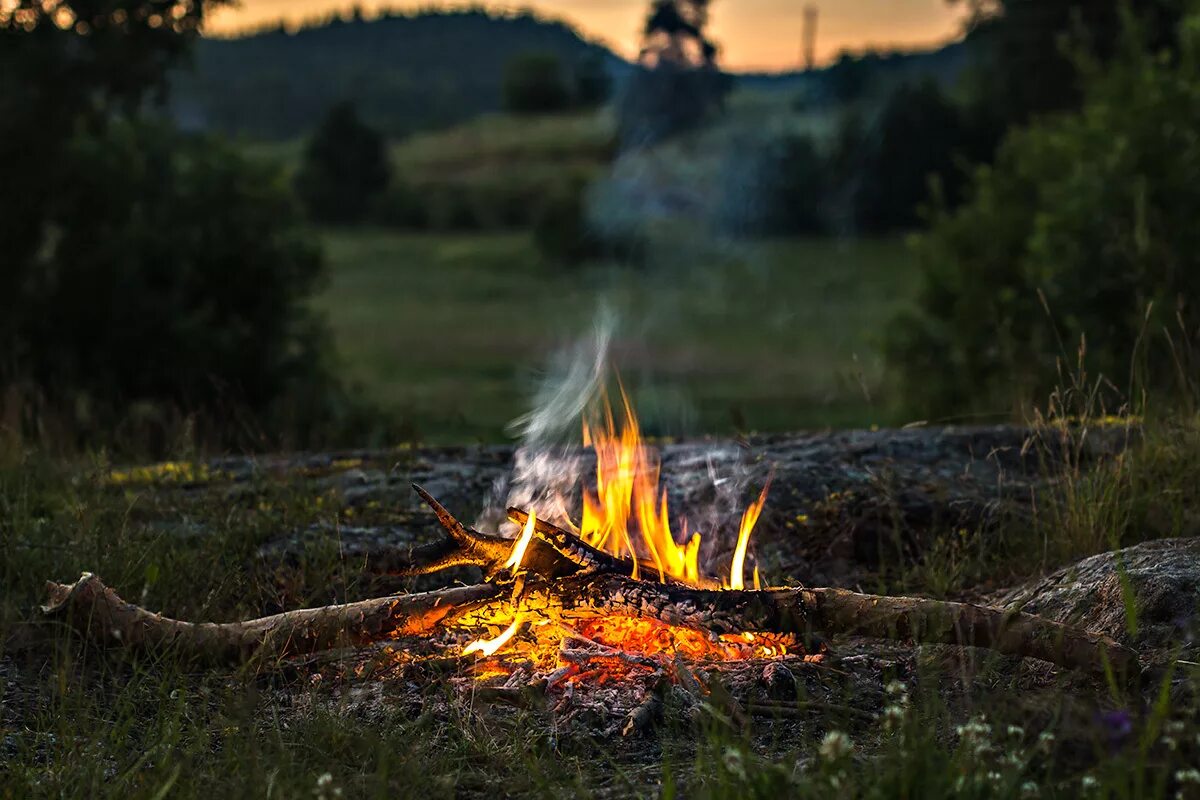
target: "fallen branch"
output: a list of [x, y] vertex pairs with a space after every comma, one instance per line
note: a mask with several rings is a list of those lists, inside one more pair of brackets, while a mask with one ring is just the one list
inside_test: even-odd
[[455, 617], [495, 598], [501, 589], [488, 584], [416, 594], [393, 596], [347, 604], [292, 611], [249, 621], [222, 623], [192, 623], [168, 618], [126, 602], [96, 576], [86, 572], [72, 585], [48, 582], [49, 602], [41, 607], [47, 616], [64, 620], [82, 634], [105, 646], [118, 645], [134, 649], [155, 650], [170, 648], [187, 660], [232, 664], [256, 658], [268, 660], [308, 654], [350, 645], [358, 646], [405, 635], [426, 635]]

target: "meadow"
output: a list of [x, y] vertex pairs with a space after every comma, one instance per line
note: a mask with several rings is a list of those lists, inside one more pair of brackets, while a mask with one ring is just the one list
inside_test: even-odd
[[526, 233], [455, 235], [401, 233], [375, 229], [325, 232], [330, 277], [328, 286], [316, 302], [330, 322], [347, 377], [358, 385], [363, 396], [405, 420], [414, 438], [434, 442], [503, 439], [506, 423], [526, 410], [554, 352], [587, 335], [601, 306], [613, 307], [622, 318], [615, 350], [617, 364], [638, 392], [638, 410], [652, 431], [664, 435], [880, 425], [899, 422], [888, 397], [883, 367], [876, 346], [883, 324], [911, 299], [916, 289], [915, 265], [902, 241], [781, 240], [714, 246], [689, 264], [675, 258], [637, 268], [599, 262], [571, 268], [544, 261]]

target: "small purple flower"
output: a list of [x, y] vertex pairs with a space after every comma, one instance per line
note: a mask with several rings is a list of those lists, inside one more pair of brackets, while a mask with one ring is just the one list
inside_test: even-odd
[[1098, 724], [1111, 746], [1118, 747], [1124, 743], [1133, 732], [1133, 718], [1131, 713], [1123, 708], [1104, 712], [1099, 715]]

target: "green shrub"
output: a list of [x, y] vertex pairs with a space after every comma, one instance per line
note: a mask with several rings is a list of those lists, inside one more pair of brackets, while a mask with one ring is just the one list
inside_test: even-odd
[[[954, 206], [961, 195], [966, 171], [957, 163], [960, 157], [983, 157], [987, 155], [965, 152], [971, 139], [961, 111], [930, 79], [914, 85], [902, 84], [888, 96], [859, 166], [862, 172], [853, 195], [854, 215], [858, 229], [873, 233], [912, 228], [919, 223], [922, 210], [939, 190], [948, 205]], [[845, 134], [853, 139], [856, 132]]]
[[552, 112], [564, 110], [571, 105], [571, 90], [561, 60], [553, 53], [527, 53], [515, 57], [506, 67], [502, 89], [505, 108], [511, 112], [523, 114]]
[[376, 197], [387, 188], [390, 178], [390, 168], [384, 140], [380, 134], [362, 122], [351, 104], [343, 103], [332, 108], [307, 145], [296, 181], [297, 190], [313, 220], [324, 223], [343, 224], [363, 221]]
[[405, 230], [422, 230], [428, 228], [430, 224], [427, 199], [424, 192], [399, 178], [394, 178], [387, 188], [373, 199], [371, 216], [374, 221], [380, 224]]
[[997, 409], [997, 404], [1043, 396], [1058, 380], [1056, 359], [1073, 355], [1078, 341], [1086, 335], [1089, 370], [1131, 390], [1131, 365], [1144, 330], [1146, 351], [1135, 360], [1148, 368], [1147, 379], [1159, 386], [1173, 378], [1173, 349], [1162, 340], [1165, 328], [1194, 335], [1200, 320], [1200, 136], [1200, 16], [1184, 21], [1177, 57], [1150, 55], [1131, 42], [1123, 55], [1089, 80], [1081, 112], [1048, 120], [1009, 135], [992, 167], [977, 172], [970, 201], [956, 211], [939, 213], [931, 230], [917, 241], [925, 279], [918, 310], [893, 322], [887, 345], [888, 360], [899, 373], [905, 401], [920, 414]]
[[37, 387], [50, 412], [71, 417], [81, 435], [102, 435], [134, 409], [157, 407], [205, 417], [219, 429], [277, 434], [284, 404], [290, 421], [302, 427], [324, 414], [338, 387], [327, 366], [325, 329], [306, 304], [323, 275], [319, 251], [304, 233], [296, 205], [280, 174], [246, 162], [232, 147], [204, 138], [187, 136], [158, 124], [114, 122], [103, 135], [77, 135], [63, 155], [77, 177], [56, 196], [48, 237], [20, 299], [9, 382]]

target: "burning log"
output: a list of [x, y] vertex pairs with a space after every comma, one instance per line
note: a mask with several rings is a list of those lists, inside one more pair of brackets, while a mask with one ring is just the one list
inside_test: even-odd
[[1136, 653], [1109, 638], [1031, 615], [962, 603], [863, 594], [838, 588], [782, 588], [755, 590], [721, 590], [633, 577], [634, 564], [594, 548], [567, 531], [545, 523], [528, 525], [518, 541], [482, 534], [464, 526], [423, 489], [413, 487], [433, 509], [448, 535], [448, 542], [413, 552], [427, 560], [407, 566], [405, 571], [427, 573], [462, 565], [479, 566], [486, 578], [483, 584], [290, 612], [246, 622], [196, 624], [162, 617], [123, 601], [89, 573], [71, 586], [49, 583], [51, 600], [43, 609], [101, 642], [137, 648], [173, 647], [186, 656], [216, 663], [296, 655], [339, 646], [428, 634], [442, 628], [511, 623], [497, 647], [527, 624], [561, 632], [561, 626], [615, 617], [652, 621], [705, 634], [709, 638], [749, 636], [792, 637], [801, 641], [813, 634], [850, 635], [987, 648], [1008, 655], [1034, 658], [1099, 675], [1109, 669], [1128, 676], [1137, 663]]

